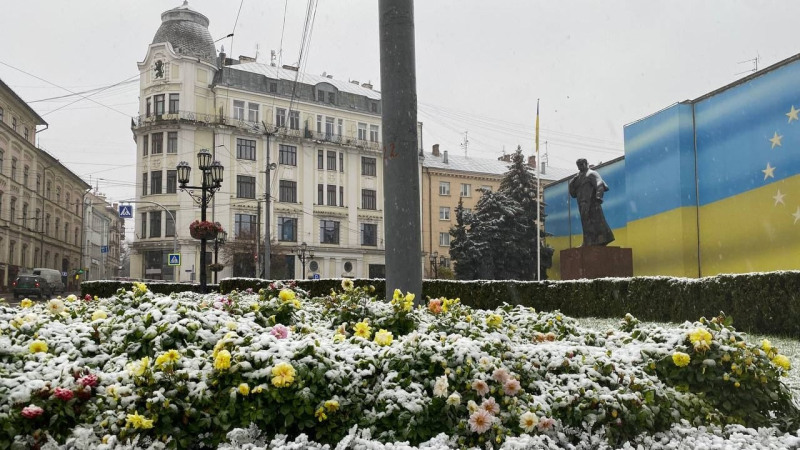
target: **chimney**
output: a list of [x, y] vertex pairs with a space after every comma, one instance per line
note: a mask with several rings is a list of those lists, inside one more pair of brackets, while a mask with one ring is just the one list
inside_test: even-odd
[[373, 89], [373, 85], [370, 83], [364, 83], [363, 82], [362, 87], [369, 89]]
[[330, 74], [329, 73], [326, 77], [326, 78], [331, 79], [333, 79], [333, 76]]
[[434, 144], [432, 147], [432, 155], [438, 157], [440, 156], [439, 145], [440, 144]]
[[287, 70], [296, 71], [296, 72], [299, 71], [299, 68], [294, 66], [288, 65], [283, 65], [282, 68]]
[[219, 57], [219, 68], [221, 68], [225, 66], [226, 64], [226, 53], [224, 52], [224, 48], [223, 51], [220, 52]]
[[359, 85], [360, 85], [360, 82], [356, 80], [352, 80], [350, 81], [352, 84]]
[[535, 168], [536, 166], [535, 156], [534, 155], [530, 155], [528, 159], [527, 165]]
[[509, 162], [511, 161], [511, 155], [509, 154], [505, 154], [498, 158], [498, 161]]
[[443, 153], [443, 163], [448, 164], [448, 151], [445, 150]]
[[242, 55], [240, 55], [239, 58], [240, 63], [255, 62], [256, 62], [256, 58]]

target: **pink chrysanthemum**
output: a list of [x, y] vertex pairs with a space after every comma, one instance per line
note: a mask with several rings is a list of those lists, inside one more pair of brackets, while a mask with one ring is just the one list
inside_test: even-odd
[[63, 401], [68, 401], [73, 398], [74, 394], [72, 390], [64, 388], [57, 387], [56, 389], [55, 387], [54, 393], [55, 397]]
[[489, 388], [486, 382], [482, 380], [475, 380], [472, 384], [472, 388], [476, 391], [478, 395], [483, 396], [489, 393]]
[[481, 409], [482, 409], [493, 415], [499, 414], [500, 407], [495, 400], [493, 396], [489, 398], [484, 400], [481, 405]]
[[501, 368], [497, 368], [493, 373], [492, 378], [499, 383], [502, 384], [506, 383], [510, 377], [508, 373], [505, 369]]
[[97, 386], [98, 382], [98, 378], [97, 376], [93, 374], [89, 374], [79, 379], [77, 382], [86, 387], [93, 387]]
[[539, 431], [545, 431], [553, 428], [555, 424], [555, 420], [551, 418], [541, 418], [538, 423], [538, 427]]
[[289, 333], [289, 329], [283, 325], [282, 324], [278, 324], [274, 326], [270, 332], [270, 334], [278, 339], [285, 339], [288, 337]]
[[514, 396], [518, 394], [521, 390], [521, 386], [519, 381], [515, 379], [510, 379], [505, 382], [503, 387], [504, 393], [509, 396]]
[[23, 408], [21, 413], [23, 417], [30, 419], [36, 418], [42, 415], [44, 411], [41, 407], [35, 406], [33, 404]]
[[479, 434], [481, 434], [489, 430], [494, 420], [494, 417], [486, 411], [481, 409], [470, 415], [469, 422], [470, 430]]

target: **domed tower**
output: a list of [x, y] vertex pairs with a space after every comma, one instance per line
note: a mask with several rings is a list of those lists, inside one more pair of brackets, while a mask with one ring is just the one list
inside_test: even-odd
[[[214, 94], [211, 87], [217, 68], [214, 41], [208, 29], [209, 19], [204, 15], [190, 8], [186, 0], [182, 5], [161, 13], [161, 23], [153, 38], [143, 61], [138, 63], [140, 75], [139, 115], [132, 120], [132, 132], [136, 142], [137, 168], [135, 235], [131, 258], [131, 276], [137, 278], [188, 281], [195, 275], [182, 269], [199, 267], [199, 244], [188, 236], [188, 226], [195, 218], [196, 209], [190, 196], [179, 191], [176, 178], [176, 165], [184, 160], [196, 167], [196, 153], [203, 148], [210, 149], [214, 148]], [[182, 254], [181, 266], [171, 266], [168, 255], [174, 252]]]

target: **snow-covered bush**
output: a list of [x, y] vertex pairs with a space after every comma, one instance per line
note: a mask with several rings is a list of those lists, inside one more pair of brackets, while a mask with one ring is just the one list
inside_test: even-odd
[[397, 292], [389, 302], [377, 301], [368, 287], [356, 288], [347, 280], [328, 296], [312, 298], [296, 287], [274, 283], [261, 291], [203, 295], [194, 293], [154, 294], [140, 283], [107, 299], [80, 300], [72, 296], [42, 304], [0, 308], [0, 449], [13, 445], [37, 447], [49, 440], [92, 442], [100, 449], [134, 440], [179, 448], [213, 447], [243, 435], [235, 429], [258, 429], [265, 439], [309, 440], [333, 445], [360, 435], [383, 442], [444, 442], [457, 446], [499, 447], [505, 442], [578, 442], [588, 435], [613, 444], [668, 429], [683, 421], [711, 426], [739, 423], [749, 426], [788, 425], [775, 418], [797, 417], [790, 395], [779, 378], [789, 370], [788, 363], [769, 342], [752, 348], [721, 318], [670, 329], [640, 326], [631, 318], [621, 330], [603, 334], [580, 328], [573, 320], [560, 314], [507, 305], [492, 311], [472, 310], [455, 299], [435, 298], [424, 307], [413, 308], [414, 297]]

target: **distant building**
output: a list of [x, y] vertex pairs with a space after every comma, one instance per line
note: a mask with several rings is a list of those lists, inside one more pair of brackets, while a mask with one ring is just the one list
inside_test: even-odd
[[0, 79], [0, 288], [5, 290], [18, 274], [28, 272], [35, 267], [53, 268], [65, 272], [64, 280], [66, 284], [70, 275], [80, 268], [82, 199], [89, 186], [51, 155], [36, 146], [36, 133], [47, 129], [37, 130], [37, 126], [47, 126], [46, 122], [8, 86]]
[[[208, 30], [209, 19], [184, 4], [161, 14], [162, 21], [140, 67], [140, 115], [132, 120], [132, 131], [137, 144], [137, 201], [156, 202], [171, 210], [176, 222], [156, 204], [137, 203], [131, 259], [131, 277], [186, 281], [198, 279], [200, 241], [190, 238], [189, 224], [200, 217], [200, 210], [188, 194], [178, 191], [175, 166], [185, 160], [192, 166], [192, 185], [200, 184], [196, 153], [207, 148], [225, 168], [223, 185], [207, 215], [209, 220], [217, 221], [228, 231], [228, 241], [243, 240], [254, 242], [264, 234], [266, 186], [270, 185], [270, 234], [276, 243], [275, 252], [287, 255], [279, 271], [273, 267], [273, 278], [303, 277], [302, 268], [290, 251], [304, 242], [315, 249], [314, 259], [307, 265], [306, 276], [337, 277], [384, 276], [382, 152], [381, 147], [381, 95], [368, 83], [336, 79], [329, 75], [298, 73], [298, 68], [258, 62], [242, 55], [236, 60], [216, 51], [213, 39]], [[265, 257], [254, 244], [246, 253], [235, 255], [234, 264], [225, 268], [219, 276], [253, 276], [260, 273], [255, 264], [256, 256]], [[176, 232], [182, 260], [180, 268], [167, 265]], [[266, 156], [277, 165], [270, 180], [265, 180]]]
[[[455, 211], [460, 199], [463, 200], [463, 207], [471, 211], [479, 200], [482, 188], [497, 191], [504, 175], [508, 170], [511, 160], [511, 155], [505, 155], [497, 160], [453, 154], [440, 150], [439, 144], [434, 144], [431, 152], [421, 157], [422, 174], [421, 193], [424, 268], [424, 276], [432, 278], [434, 273], [428, 256], [434, 252], [445, 256], [445, 267], [452, 268], [449, 255], [450, 239], [449, 229], [456, 224]], [[540, 178], [543, 186], [567, 175], [571, 171], [542, 165]], [[528, 160], [528, 166], [535, 166], [535, 159], [532, 155]]]
[[108, 203], [104, 195], [97, 193], [88, 193], [85, 198], [85, 211], [86, 209], [84, 236], [84, 261], [83, 265], [85, 272], [83, 279], [90, 280], [111, 279], [120, 276], [121, 256], [121, 240], [124, 240], [125, 228], [124, 219], [120, 219], [116, 203]]

